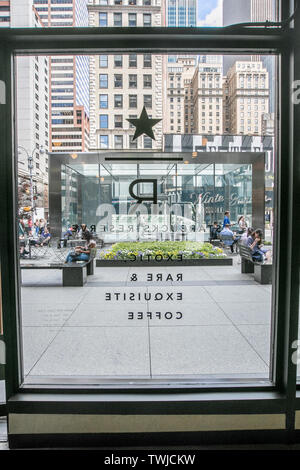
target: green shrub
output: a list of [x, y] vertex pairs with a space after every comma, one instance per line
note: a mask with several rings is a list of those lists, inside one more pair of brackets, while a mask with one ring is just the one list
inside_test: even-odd
[[133, 257], [147, 257], [147, 259], [153, 259], [159, 255], [165, 258], [172, 256], [172, 259], [180, 258], [185, 259], [221, 258], [226, 257], [222, 249], [215, 247], [208, 243], [185, 241], [167, 241], [163, 242], [151, 241], [145, 242], [122, 242], [114, 244], [107, 252], [100, 253], [100, 258], [106, 260], [119, 260], [133, 259]]

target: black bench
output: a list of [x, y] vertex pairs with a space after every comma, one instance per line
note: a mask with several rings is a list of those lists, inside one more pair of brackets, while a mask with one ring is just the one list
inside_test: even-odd
[[61, 269], [62, 273], [63, 287], [82, 287], [87, 281], [87, 275], [94, 275], [94, 258], [92, 258], [88, 261], [84, 262], [58, 263], [31, 264], [20, 264], [21, 269]]
[[[220, 232], [220, 236], [221, 246], [225, 249], [227, 248], [231, 250], [231, 247], [235, 248], [234, 247], [235, 243], [236, 245], [233, 235], [229, 235], [221, 234]], [[229, 244], [224, 242], [227, 242], [226, 241], [231, 243]], [[237, 251], [237, 246], [236, 248], [236, 253]]]
[[272, 284], [272, 264], [265, 264], [261, 262], [254, 261], [252, 258], [252, 252], [250, 248], [246, 245], [239, 243], [239, 251], [241, 258], [241, 273], [254, 273], [254, 279], [261, 284]]

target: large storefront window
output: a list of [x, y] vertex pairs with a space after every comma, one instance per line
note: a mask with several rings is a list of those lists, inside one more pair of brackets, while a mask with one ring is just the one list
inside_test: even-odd
[[24, 384], [135, 384], [258, 382], [269, 383], [272, 366], [270, 351], [273, 339], [271, 299], [273, 276], [273, 234], [276, 218], [274, 206], [274, 177], [276, 173], [275, 128], [276, 56], [239, 56], [181, 55], [174, 57], [155, 54], [108, 54], [99, 56], [21, 56], [16, 58], [17, 86], [18, 228], [21, 303], [22, 367]]
[[[261, 196], [252, 187], [252, 167], [255, 161], [249, 153], [249, 164], [237, 163], [228, 164], [218, 163], [201, 163], [203, 159], [200, 153], [184, 163], [178, 164], [171, 161], [167, 164], [166, 154], [162, 154], [163, 163], [154, 163], [146, 164], [140, 163], [132, 164], [120, 163], [126, 160], [126, 155], [121, 156], [119, 164], [104, 163], [105, 159], [101, 154], [77, 155], [76, 163], [69, 155], [55, 154], [50, 156], [53, 171], [53, 175], [57, 175], [56, 166], [61, 164], [61, 188], [57, 198], [61, 195], [61, 201], [52, 207], [54, 212], [61, 206], [61, 220], [59, 221], [54, 213], [49, 215], [61, 224], [53, 229], [60, 233], [75, 223], [86, 223], [94, 228], [97, 233], [101, 233], [104, 242], [150, 239], [159, 240], [176, 232], [186, 240], [207, 241], [210, 237], [209, 229], [215, 222], [222, 226], [225, 210], [229, 210], [237, 228], [239, 217], [244, 216], [247, 226], [253, 226], [253, 220], [257, 226], [263, 226], [268, 214], [263, 196], [254, 209], [254, 216], [252, 209], [252, 198], [257, 199]], [[137, 189], [140, 197], [149, 197], [153, 192], [153, 179], [157, 189], [157, 203], [161, 213], [160, 222], [157, 226], [157, 217], [151, 210], [151, 203], [144, 201], [149, 214], [141, 218], [139, 230], [132, 223], [135, 216], [133, 210], [137, 200], [129, 194], [129, 184], [140, 179], [152, 180], [140, 183]], [[103, 204], [111, 204], [112, 213], [109, 218], [96, 213], [100, 211]], [[170, 215], [175, 204], [181, 227], [174, 227]], [[255, 174], [256, 184], [265, 183], [261, 179], [261, 164]], [[206, 160], [215, 160], [213, 156], [205, 154]], [[233, 154], [232, 161], [238, 161], [238, 157]], [[263, 165], [264, 154], [260, 158]], [[98, 160], [99, 164], [91, 163]]]

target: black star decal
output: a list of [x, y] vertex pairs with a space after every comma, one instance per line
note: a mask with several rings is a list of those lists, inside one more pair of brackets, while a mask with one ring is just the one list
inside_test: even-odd
[[143, 134], [145, 134], [151, 138], [151, 139], [155, 140], [155, 139], [152, 128], [154, 126], [159, 122], [162, 120], [160, 119], [149, 119], [149, 118], [146, 110], [144, 106], [142, 112], [138, 119], [127, 119], [127, 121], [136, 127], [135, 133], [133, 138], [132, 140], [136, 139]]

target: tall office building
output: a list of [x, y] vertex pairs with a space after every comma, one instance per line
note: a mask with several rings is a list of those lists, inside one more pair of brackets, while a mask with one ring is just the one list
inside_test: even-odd
[[191, 85], [193, 92], [193, 121], [192, 133], [199, 134], [222, 134], [222, 130], [223, 126], [222, 121], [222, 105], [223, 107], [222, 98], [223, 91], [222, 86], [222, 64], [217, 62], [215, 63], [199, 63], [196, 68], [195, 72], [193, 76]]
[[[49, 148], [49, 61], [48, 57], [36, 56], [19, 56], [16, 60], [16, 97], [17, 103], [16, 126], [16, 144], [18, 156], [18, 169], [19, 185], [23, 182], [29, 183], [30, 172], [32, 174], [33, 190], [40, 195], [36, 202], [36, 206], [43, 208], [47, 213], [48, 205], [48, 159], [47, 152]], [[7, 2], [0, 1], [0, 25], [6, 27], [44, 27], [37, 11], [32, 4], [32, 0], [12, 0]]]
[[261, 61], [238, 61], [229, 69], [224, 85], [223, 104], [224, 114], [223, 112], [224, 134], [241, 135], [239, 134], [254, 135], [261, 135], [266, 131], [262, 128], [263, 122], [263, 116], [269, 113], [269, 83], [268, 72]]
[[178, 56], [175, 62], [167, 63], [167, 77], [163, 81], [166, 87], [164, 121], [164, 133], [190, 134], [193, 133], [222, 134], [222, 119], [222, 56], [186, 56]]
[[223, 0], [223, 26], [225, 26], [236, 23], [251, 22], [264, 22], [267, 20], [272, 21], [276, 20], [275, 16], [276, 12], [276, 0]]
[[10, 0], [0, 0], [0, 27], [8, 27], [10, 24]]
[[[51, 122], [50, 145], [51, 151], [66, 152], [70, 152], [74, 153], [82, 151], [87, 151], [89, 148], [89, 58], [85, 56], [58, 56], [56, 57], [51, 57], [50, 66], [50, 77], [51, 95], [50, 106]], [[35, 7], [45, 27], [57, 27], [88, 26], [87, 0], [34, 0]]]
[[165, 11], [164, 16], [165, 21], [165, 25], [171, 27], [195, 27], [197, 24], [197, 0], [165, 0], [165, 5], [164, 7]]
[[[154, 127], [155, 141], [144, 135], [133, 141], [134, 128], [126, 119], [139, 117], [144, 105], [149, 116], [160, 119], [163, 117], [162, 110], [162, 55], [138, 54], [116, 55], [98, 55], [90, 58], [90, 117], [91, 127], [90, 132], [91, 148], [109, 149], [162, 148], [162, 121]], [[162, 19], [160, 0], [91, 0], [88, 6], [89, 14], [89, 25], [103, 28], [111, 26], [146, 26], [160, 26]]]
[[[164, 124], [164, 133], [191, 133], [193, 128], [193, 112], [191, 80], [198, 60], [196, 55], [184, 54], [186, 55], [177, 55], [163, 56], [163, 89]], [[163, 0], [163, 25], [169, 27], [196, 27], [197, 23], [198, 5], [197, 0]]]
[[[262, 22], [275, 20], [275, 0], [223, 0], [223, 26], [226, 26], [237, 23], [252, 22]], [[250, 56], [228, 56], [224, 55], [224, 72], [225, 75], [236, 60], [250, 60]]]
[[165, 110], [164, 115], [164, 133], [169, 133], [190, 134], [193, 130], [193, 89], [191, 86], [192, 79], [195, 71], [196, 63], [196, 57], [187, 57], [179, 56], [174, 63], [167, 63], [167, 74], [165, 82], [166, 84]]

